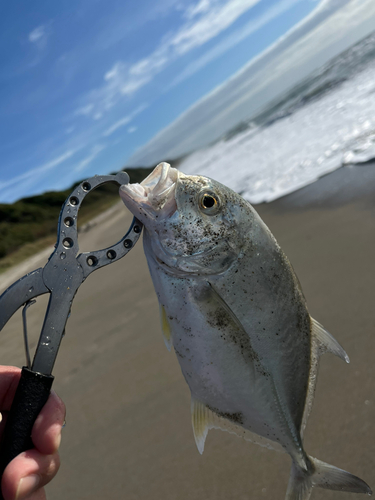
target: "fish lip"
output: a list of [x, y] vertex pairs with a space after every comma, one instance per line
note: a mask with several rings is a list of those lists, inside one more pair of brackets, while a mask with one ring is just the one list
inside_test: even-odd
[[164, 217], [172, 215], [176, 211], [177, 207], [175, 199], [175, 191], [179, 176], [177, 169], [173, 168], [166, 162], [162, 162], [156, 166], [154, 170], [139, 184], [138, 183], [121, 185], [119, 193], [126, 206], [136, 215], [144, 213], [151, 214]]

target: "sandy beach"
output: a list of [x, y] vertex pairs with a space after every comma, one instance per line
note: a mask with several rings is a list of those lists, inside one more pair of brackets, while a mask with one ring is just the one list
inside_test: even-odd
[[[158, 306], [140, 242], [123, 260], [93, 273], [81, 287], [76, 297], [54, 370], [55, 379], [54, 388], [65, 401], [67, 408], [67, 421], [61, 447], [62, 466], [56, 479], [46, 488], [50, 500], [88, 500], [115, 499], [138, 500], [253, 500], [262, 499], [283, 500], [289, 476], [290, 460], [288, 456], [264, 449], [222, 431], [210, 431], [203, 456], [196, 449], [190, 421], [190, 395], [173, 352], [169, 353], [165, 347], [159, 325]], [[303, 288], [311, 314], [329, 330], [345, 348], [351, 360], [349, 365], [327, 353], [322, 359], [314, 406], [307, 427], [304, 447], [310, 455], [358, 475], [375, 488], [375, 368], [373, 357], [375, 350], [374, 278], [375, 218], [375, 164], [354, 167], [345, 167], [284, 198], [256, 207], [294, 266]], [[131, 215], [120, 204], [116, 212], [80, 236], [81, 250], [98, 249], [113, 243], [123, 235], [130, 223]], [[1, 333], [0, 364], [24, 365], [21, 318], [18, 313]], [[44, 296], [28, 312], [28, 324], [35, 347], [47, 302]], [[364, 496], [315, 489], [312, 496], [313, 500], [360, 499]], [[33, 261], [31, 270], [45, 264], [46, 255], [37, 262]]]

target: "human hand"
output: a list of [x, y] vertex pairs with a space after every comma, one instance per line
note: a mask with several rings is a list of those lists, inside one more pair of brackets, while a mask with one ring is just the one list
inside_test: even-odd
[[[4, 472], [1, 483], [4, 500], [46, 500], [44, 486], [53, 479], [59, 468], [59, 456], [57, 451], [61, 440], [61, 430], [65, 417], [65, 406], [61, 399], [52, 391], [47, 402], [41, 411], [34, 424], [31, 437], [35, 448], [20, 454], [9, 463]], [[0, 439], [5, 426], [7, 413], [10, 409], [17, 388], [21, 373], [19, 368], [4, 366], [0, 366], [0, 411], [3, 417], [0, 426]]]

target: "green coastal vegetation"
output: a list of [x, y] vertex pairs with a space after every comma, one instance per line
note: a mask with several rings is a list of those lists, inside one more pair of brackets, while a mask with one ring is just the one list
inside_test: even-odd
[[[11, 204], [0, 203], [0, 274], [23, 260], [54, 243], [56, 239], [57, 224], [59, 215], [62, 205], [71, 192], [81, 182], [77, 182], [68, 189], [61, 191], [53, 191], [21, 199]], [[108, 183], [93, 191], [86, 197], [79, 212], [79, 227], [119, 201], [118, 186], [114, 183]], [[151, 172], [152, 168], [140, 168], [126, 169], [130, 177], [130, 182], [140, 182]]]

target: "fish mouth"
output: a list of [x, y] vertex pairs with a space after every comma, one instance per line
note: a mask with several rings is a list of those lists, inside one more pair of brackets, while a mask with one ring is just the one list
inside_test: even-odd
[[162, 162], [156, 166], [154, 170], [139, 185], [138, 183], [122, 185], [119, 192], [120, 196], [127, 207], [133, 214], [141, 219], [145, 224], [149, 219], [146, 218], [151, 215], [158, 217], [167, 217], [173, 214], [177, 208], [175, 197], [175, 192], [179, 174], [178, 170], [171, 167], [167, 162]]

